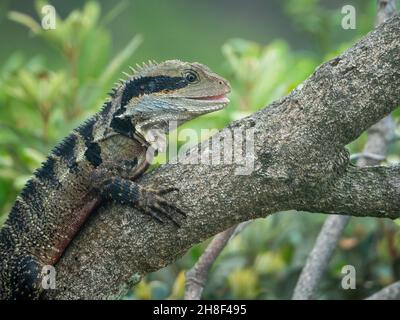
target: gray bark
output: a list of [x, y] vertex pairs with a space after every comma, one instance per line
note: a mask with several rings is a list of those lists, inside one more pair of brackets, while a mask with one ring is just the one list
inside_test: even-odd
[[[46, 298], [82, 299], [97, 298], [106, 299], [118, 296], [126, 286], [139, 280], [141, 276], [166, 266], [184, 254], [191, 246], [240, 222], [291, 209], [315, 212], [350, 214], [356, 216], [367, 216], [397, 218], [400, 214], [400, 167], [375, 167], [359, 169], [349, 166], [348, 156], [343, 146], [355, 139], [364, 131], [380, 119], [386, 116], [400, 104], [400, 18], [396, 16], [365, 37], [342, 55], [321, 65], [304, 83], [286, 97], [244, 119], [233, 123], [215, 136], [220, 137], [236, 129], [254, 129], [254, 171], [247, 175], [238, 175], [236, 170], [243, 164], [199, 165], [182, 164], [182, 161], [195, 158], [194, 153], [182, 155], [178, 164], [166, 164], [143, 177], [140, 181], [144, 186], [177, 186], [181, 191], [166, 196], [187, 212], [188, 216], [179, 230], [171, 224], [160, 225], [137, 210], [114, 204], [101, 208], [89, 220], [82, 231], [73, 241], [56, 267], [57, 273], [57, 288], [47, 292]], [[204, 154], [209, 151], [208, 140], [192, 150], [202, 149]]]

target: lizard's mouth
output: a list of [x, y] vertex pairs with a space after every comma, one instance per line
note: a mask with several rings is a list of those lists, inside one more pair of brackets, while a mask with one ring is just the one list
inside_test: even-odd
[[220, 95], [210, 96], [196, 97], [192, 97], [189, 99], [198, 100], [204, 100], [209, 101], [211, 102], [221, 104], [219, 103], [226, 104], [230, 102], [230, 100], [225, 96], [227, 95], [224, 94]]

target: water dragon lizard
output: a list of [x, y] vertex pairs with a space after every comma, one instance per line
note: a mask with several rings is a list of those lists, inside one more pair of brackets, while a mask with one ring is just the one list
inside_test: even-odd
[[177, 60], [170, 60], [158, 64], [154, 63], [145, 64], [136, 70], [112, 90], [101, 110], [73, 131], [60, 143], [55, 147], [42, 165], [27, 183], [18, 197], [0, 233], [0, 299], [38, 299], [43, 291], [41, 284], [41, 273], [43, 265], [55, 265], [69, 244], [90, 214], [107, 201], [113, 201], [132, 206], [136, 206], [160, 222], [180, 223], [175, 217], [177, 213], [184, 215], [183, 211], [163, 198], [163, 194], [172, 191], [172, 188], [156, 189], [145, 189], [134, 181], [149, 167], [148, 151], [153, 147], [149, 132], [156, 129], [166, 134], [169, 129], [169, 121], [175, 121], [180, 124], [201, 115], [221, 109], [226, 106], [229, 101], [226, 96], [230, 91], [229, 83], [206, 66], [198, 63], [190, 63]]

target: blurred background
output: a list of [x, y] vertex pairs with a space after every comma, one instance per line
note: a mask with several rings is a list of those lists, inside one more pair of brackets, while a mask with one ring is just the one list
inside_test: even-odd
[[[160, 61], [173, 58], [204, 63], [229, 80], [233, 88], [230, 104], [227, 109], [205, 116], [186, 125], [197, 130], [204, 128], [220, 128], [265, 106], [274, 100], [287, 94], [312, 73], [319, 64], [342, 52], [374, 27], [376, 13], [376, 0], [272, 0], [266, 1], [214, 0], [192, 1], [179, 0], [157, 1], [152, 0], [116, 1], [51, 1], [57, 12], [56, 30], [45, 30], [41, 27], [42, 9], [46, 1], [8, 1], [0, 0], [0, 225], [4, 222], [16, 196], [32, 173], [45, 158], [50, 149], [74, 127], [99, 109], [114, 83], [130, 65], [153, 59]], [[287, 299], [291, 297], [298, 276], [326, 216], [321, 214], [283, 212], [254, 222], [228, 244], [213, 266], [203, 297], [210, 299]], [[322, 280], [318, 294], [321, 298], [356, 299], [363, 298], [400, 278], [400, 226], [394, 221], [366, 218], [353, 218], [342, 238], [327, 272]], [[153, 299], [182, 298], [184, 290], [184, 272], [193, 266], [207, 245], [206, 241], [190, 249], [186, 255], [173, 264], [159, 271], [148, 275], [127, 294], [126, 299]], [[341, 267], [347, 264], [355, 265], [357, 272], [357, 290], [343, 290], [341, 286]], [[342, 6], [352, 4], [356, 10], [356, 29], [345, 30], [341, 26]], [[392, 144], [386, 163], [399, 163], [399, 142]], [[348, 146], [352, 153], [360, 152], [367, 138], [365, 134]], [[400, 116], [398, 111], [394, 116], [397, 123]]]

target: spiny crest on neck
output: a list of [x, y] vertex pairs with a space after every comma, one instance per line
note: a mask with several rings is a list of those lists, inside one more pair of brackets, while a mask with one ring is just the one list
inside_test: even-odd
[[148, 73], [154, 70], [159, 64], [154, 60], [149, 60], [147, 63], [143, 62], [142, 65], [138, 64], [137, 63], [135, 67], [130, 66], [129, 68], [132, 73], [130, 74], [126, 72], [122, 72], [126, 79], [120, 78], [114, 85], [114, 86], [109, 93], [110, 98], [114, 98], [117, 92], [123, 87], [124, 87], [132, 81], [133, 81], [142, 77], [147, 73]]

